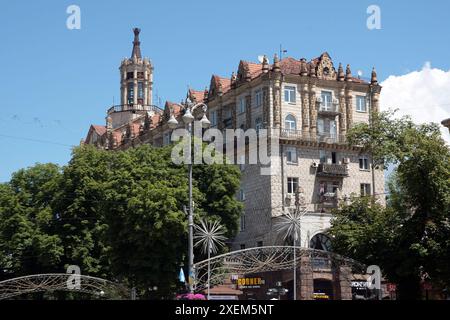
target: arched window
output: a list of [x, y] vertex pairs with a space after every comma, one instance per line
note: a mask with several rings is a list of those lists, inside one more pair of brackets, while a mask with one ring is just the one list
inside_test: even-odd
[[326, 251], [331, 251], [331, 241], [330, 237], [325, 234], [321, 233], [317, 234], [310, 240], [310, 248], [313, 249], [321, 250]]
[[296, 120], [294, 116], [290, 114], [286, 116], [285, 121], [285, 129], [295, 131], [297, 129], [296, 124]]

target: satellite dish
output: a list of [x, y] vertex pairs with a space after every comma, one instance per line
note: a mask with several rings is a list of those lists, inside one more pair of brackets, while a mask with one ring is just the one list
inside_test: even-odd
[[258, 57], [258, 61], [261, 63], [263, 63], [264, 59], [264, 55], [259, 55]]
[[360, 70], [358, 70], [357, 72], [359, 79], [363, 74], [364, 73]]

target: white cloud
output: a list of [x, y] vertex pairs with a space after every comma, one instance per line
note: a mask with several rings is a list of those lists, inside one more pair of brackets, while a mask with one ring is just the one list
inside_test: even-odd
[[[399, 109], [398, 116], [410, 115], [413, 121], [417, 123], [434, 122], [440, 124], [442, 120], [450, 118], [450, 71], [444, 71], [436, 68], [432, 68], [430, 62], [426, 62], [422, 70], [411, 72], [407, 74], [399, 76], [391, 76], [381, 83], [383, 87], [381, 92], [380, 103], [382, 110], [393, 109]], [[449, 130], [441, 125], [441, 131], [445, 140], [450, 144], [450, 137]]]

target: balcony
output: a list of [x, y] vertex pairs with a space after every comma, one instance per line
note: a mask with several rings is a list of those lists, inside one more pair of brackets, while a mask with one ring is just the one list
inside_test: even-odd
[[124, 105], [116, 105], [109, 108], [107, 112], [108, 115], [112, 113], [128, 111], [152, 111], [156, 113], [161, 113], [164, 111], [158, 107], [154, 105], [133, 104], [126, 104]]
[[324, 212], [328, 213], [332, 211], [330, 210], [338, 207], [338, 199], [336, 193], [326, 193], [322, 195], [319, 195], [319, 201], [314, 205], [314, 209], [319, 212]]
[[[301, 130], [281, 129], [280, 135], [280, 139], [289, 140], [300, 140], [308, 142], [312, 142], [332, 144], [346, 144], [346, 135], [328, 134], [318, 133], [315, 137], [311, 137], [308, 132], [305, 136]], [[275, 128], [272, 132], [276, 134]]]
[[323, 103], [319, 105], [318, 114], [324, 116], [330, 116], [334, 117], [340, 114], [339, 107], [338, 103], [334, 103], [324, 104]]
[[345, 177], [348, 176], [348, 170], [347, 165], [343, 164], [330, 164], [320, 163], [317, 169], [316, 175], [319, 176], [341, 177]]

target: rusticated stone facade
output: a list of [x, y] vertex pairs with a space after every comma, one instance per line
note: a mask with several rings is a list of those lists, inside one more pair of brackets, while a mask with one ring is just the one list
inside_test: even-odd
[[[379, 202], [384, 203], [384, 175], [382, 170], [372, 168], [370, 154], [361, 154], [360, 148], [346, 144], [345, 135], [355, 122], [369, 122], [371, 112], [379, 110], [379, 96], [381, 89], [374, 69], [369, 83], [353, 76], [349, 64], [344, 71], [341, 64], [337, 71], [327, 52], [312, 60], [288, 58], [280, 59], [275, 55], [272, 65], [265, 56], [260, 63], [240, 61], [237, 72], [226, 78], [213, 75], [208, 89], [200, 91], [189, 89], [188, 98], [195, 102], [205, 102], [208, 106], [208, 114], [212, 127], [222, 130], [229, 128], [267, 128], [271, 137], [279, 137], [280, 153], [271, 152], [271, 167], [276, 170], [274, 175], [261, 175], [261, 165], [241, 165], [242, 176], [240, 198], [245, 207], [240, 223], [241, 228], [233, 242], [233, 249], [247, 248], [259, 245], [273, 245], [281, 243], [280, 236], [275, 233], [273, 226], [277, 217], [294, 208], [294, 189], [297, 185], [303, 189], [308, 213], [303, 218], [300, 244], [304, 247], [312, 247], [316, 234], [325, 234], [330, 226], [331, 210], [352, 195], [375, 194]], [[185, 105], [167, 102], [163, 111], [151, 104], [152, 76], [153, 68], [148, 60], [141, 57], [138, 34], [136, 29], [132, 57], [121, 64], [121, 78], [122, 106], [109, 108], [105, 126], [91, 126], [85, 142], [105, 149], [120, 150], [146, 143], [158, 146], [169, 144], [171, 130], [167, 123], [172, 114], [181, 124]], [[129, 87], [143, 101], [128, 93]], [[144, 88], [142, 92], [138, 83], [142, 80]], [[323, 249], [328, 249], [323, 243]]]

